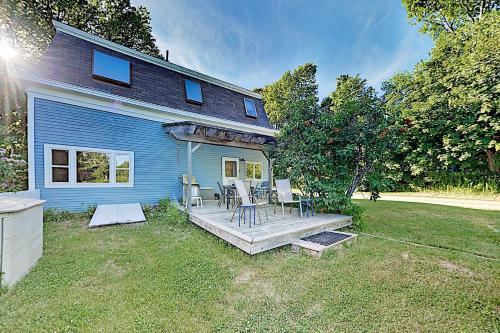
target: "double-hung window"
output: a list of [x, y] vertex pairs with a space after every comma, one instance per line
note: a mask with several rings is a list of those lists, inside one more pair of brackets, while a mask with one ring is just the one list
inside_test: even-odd
[[51, 163], [50, 171], [53, 182], [58, 183], [62, 183], [69, 182], [69, 151], [66, 149], [52, 149], [50, 153], [51, 155]]
[[246, 176], [247, 180], [262, 180], [263, 178], [263, 163], [261, 162], [246, 161]]
[[134, 175], [134, 153], [130, 151], [120, 151], [104, 149], [80, 147], [54, 145], [46, 144], [44, 148], [45, 152], [45, 187], [49, 188], [56, 187], [132, 187]]

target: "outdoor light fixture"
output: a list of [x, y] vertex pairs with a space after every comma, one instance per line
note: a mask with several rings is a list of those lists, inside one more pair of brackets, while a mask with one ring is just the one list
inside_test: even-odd
[[6, 41], [7, 40], [3, 40], [1, 41], [0, 42], [0, 57], [5, 60], [7, 61], [12, 59], [16, 57], [18, 52], [17, 51], [12, 45], [12, 44]]

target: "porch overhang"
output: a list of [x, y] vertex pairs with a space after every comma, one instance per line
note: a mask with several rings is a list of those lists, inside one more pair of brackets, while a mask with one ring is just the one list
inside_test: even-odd
[[262, 134], [245, 132], [223, 127], [209, 125], [187, 121], [182, 122], [166, 123], [163, 125], [167, 133], [171, 134], [176, 140], [227, 146], [257, 150], [265, 150], [266, 145], [275, 143], [275, 137]]

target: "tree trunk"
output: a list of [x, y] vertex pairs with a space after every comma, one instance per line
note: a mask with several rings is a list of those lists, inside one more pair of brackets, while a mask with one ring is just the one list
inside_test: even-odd
[[345, 193], [348, 198], [351, 198], [353, 194], [357, 188], [359, 184], [364, 176], [364, 175], [363, 171], [362, 173], [356, 173], [351, 182], [351, 183]]
[[488, 148], [487, 150], [486, 148], [487, 164], [489, 171], [493, 173], [498, 172], [498, 171], [495, 165], [495, 149], [493, 148]]

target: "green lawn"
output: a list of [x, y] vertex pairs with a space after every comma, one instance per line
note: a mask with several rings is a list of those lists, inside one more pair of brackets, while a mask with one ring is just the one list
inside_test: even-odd
[[[251, 257], [198, 228], [182, 222], [181, 218], [174, 210], [151, 217], [148, 225], [136, 227], [111, 227], [89, 230], [84, 219], [45, 223], [45, 255], [32, 272], [15, 287], [0, 296], [0, 332], [122, 332], [135, 331], [144, 332], [165, 331], [169, 332], [242, 331], [254, 332], [395, 331], [464, 331], [491, 332], [500, 330], [500, 261], [483, 259], [464, 253], [418, 247], [361, 235], [356, 243], [337, 254], [331, 253], [320, 259], [292, 253], [288, 247]], [[460, 250], [500, 259], [500, 212], [487, 212], [439, 206], [393, 202], [364, 202], [360, 205], [366, 207], [364, 232], [393, 238]]]

